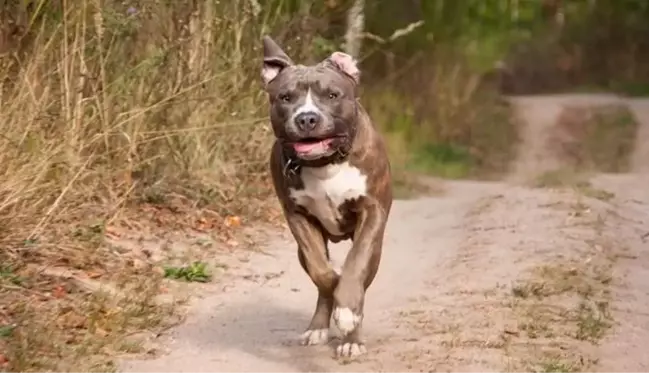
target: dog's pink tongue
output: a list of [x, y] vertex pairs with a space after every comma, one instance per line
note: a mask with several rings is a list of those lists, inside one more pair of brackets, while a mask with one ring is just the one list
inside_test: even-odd
[[332, 141], [329, 139], [325, 139], [325, 140], [313, 142], [298, 142], [293, 144], [294, 149], [298, 153], [309, 153], [321, 151]]

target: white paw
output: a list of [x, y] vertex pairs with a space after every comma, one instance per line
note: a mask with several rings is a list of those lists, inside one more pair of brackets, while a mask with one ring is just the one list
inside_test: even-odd
[[348, 335], [358, 327], [362, 320], [362, 316], [355, 314], [348, 308], [344, 308], [336, 307], [333, 312], [333, 318], [337, 327], [344, 336]]
[[317, 329], [313, 330], [307, 330], [301, 335], [300, 339], [303, 345], [314, 345], [323, 344], [328, 342], [329, 333], [328, 329]]
[[344, 343], [337, 346], [336, 353], [338, 357], [356, 357], [366, 353], [367, 352], [366, 348], [363, 344], [355, 343]]

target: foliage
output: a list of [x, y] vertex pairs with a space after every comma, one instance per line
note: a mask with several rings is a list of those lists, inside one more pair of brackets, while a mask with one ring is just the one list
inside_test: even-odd
[[164, 268], [164, 278], [181, 279], [190, 282], [210, 282], [211, 276], [207, 271], [207, 264], [203, 262], [197, 261], [187, 266], [179, 267], [168, 267]]

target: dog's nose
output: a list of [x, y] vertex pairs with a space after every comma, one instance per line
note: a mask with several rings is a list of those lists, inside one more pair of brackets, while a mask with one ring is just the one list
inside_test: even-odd
[[309, 131], [314, 129], [320, 122], [321, 118], [319, 114], [314, 112], [305, 112], [298, 114], [295, 118], [295, 123], [300, 130], [305, 131]]

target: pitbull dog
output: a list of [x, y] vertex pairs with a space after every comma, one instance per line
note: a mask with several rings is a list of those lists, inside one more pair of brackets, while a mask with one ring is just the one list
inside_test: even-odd
[[[365, 293], [376, 275], [380, 261], [385, 227], [392, 203], [391, 173], [385, 145], [359, 101], [357, 95], [360, 73], [355, 60], [345, 53], [335, 52], [319, 64], [312, 66], [296, 65], [271, 38], [267, 36], [263, 38], [264, 59], [261, 74], [269, 100], [271, 125], [276, 139], [270, 155], [270, 167], [275, 191], [282, 206], [285, 218], [297, 244], [299, 262], [319, 291], [313, 317], [301, 340], [306, 346], [327, 342], [331, 316], [343, 337], [336, 350], [338, 356], [355, 356], [367, 352], [361, 337]], [[351, 239], [353, 243], [340, 273], [335, 272], [329, 260], [328, 242], [336, 242]]]

